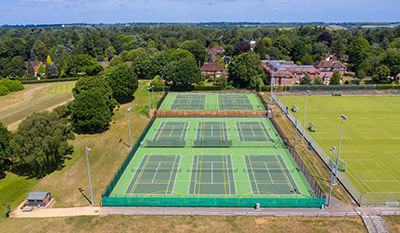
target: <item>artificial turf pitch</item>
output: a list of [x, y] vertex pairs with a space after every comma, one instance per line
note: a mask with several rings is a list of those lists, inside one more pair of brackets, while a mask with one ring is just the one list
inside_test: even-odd
[[[143, 143], [138, 149], [111, 193], [109, 197], [194, 197], [223, 198], [259, 197], [274, 198], [278, 197], [295, 198], [302, 197], [311, 198], [315, 195], [291, 156], [267, 118], [157, 118], [145, 138]], [[239, 129], [237, 125], [250, 125]], [[221, 143], [231, 141], [232, 145]], [[247, 139], [241, 146], [243, 138]], [[250, 131], [249, 126], [254, 128]], [[175, 140], [170, 140], [171, 136]], [[176, 142], [184, 142], [180, 144]]]
[[255, 94], [241, 93], [201, 93], [169, 93], [163, 103], [158, 110], [214, 110], [229, 111], [249, 110], [262, 111], [266, 109], [261, 102]]
[[[343, 126], [343, 135], [340, 156], [347, 164], [347, 168], [345, 174], [357, 188], [361, 193], [366, 194], [371, 197], [379, 199], [383, 194], [391, 194], [400, 195], [400, 96], [344, 96], [340, 97], [326, 96], [309, 96], [308, 99], [306, 125], [307, 126], [309, 122], [313, 122], [317, 128], [316, 132], [309, 132], [327, 154], [330, 155], [329, 150], [332, 146], [338, 147], [341, 122], [341, 117], [342, 113], [348, 117]], [[292, 105], [296, 104], [300, 109], [299, 114], [299, 122], [303, 123], [304, 110], [305, 100], [305, 96], [287, 96], [287, 105], [290, 109]], [[280, 101], [284, 104], [284, 97], [280, 96]], [[387, 201], [390, 201], [391, 196], [387, 195]], [[381, 200], [372, 200], [378, 202]], [[393, 201], [398, 201], [393, 198]]]

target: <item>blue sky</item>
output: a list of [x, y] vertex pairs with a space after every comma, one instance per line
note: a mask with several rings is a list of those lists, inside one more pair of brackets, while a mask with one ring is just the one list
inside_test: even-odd
[[324, 22], [347, 22], [351, 21], [366, 22], [400, 21], [400, 0], [0, 0], [0, 24], [44, 24], [67, 23], [116, 23], [139, 22], [196, 22], [225, 21], [236, 22], [240, 21], [263, 22], [309, 22], [313, 21]]

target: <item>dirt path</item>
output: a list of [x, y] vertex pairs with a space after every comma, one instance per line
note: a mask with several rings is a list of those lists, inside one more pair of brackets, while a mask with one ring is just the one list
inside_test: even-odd
[[22, 91], [9, 94], [9, 95], [0, 97], [0, 121], [11, 130], [13, 130], [17, 128], [21, 120], [22, 120], [31, 113], [49, 110], [61, 104], [67, 103], [72, 100], [72, 93], [70, 92], [50, 94], [46, 91], [51, 87], [56, 86], [68, 83], [72, 83], [76, 81], [60, 83], [29, 84], [25, 85], [25, 89]]
[[101, 208], [102, 207], [76, 207], [72, 208], [55, 208], [41, 209], [35, 208], [30, 212], [23, 212], [19, 209], [18, 209], [14, 211], [10, 214], [10, 217], [15, 218], [35, 218], [56, 217], [60, 217], [81, 216], [94, 216], [99, 215]]

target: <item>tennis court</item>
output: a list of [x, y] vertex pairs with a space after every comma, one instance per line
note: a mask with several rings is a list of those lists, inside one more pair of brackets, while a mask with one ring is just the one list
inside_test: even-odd
[[232, 159], [231, 155], [202, 155], [194, 155], [192, 164], [191, 177], [190, 181], [189, 194], [196, 195], [235, 195], [236, 193], [233, 170]]
[[219, 109], [222, 110], [253, 110], [253, 107], [247, 95], [237, 95], [223, 94], [218, 96]]
[[246, 166], [248, 175], [251, 182], [251, 186], [253, 194], [257, 195], [270, 194], [273, 189], [275, 193], [288, 194], [299, 194], [297, 185], [293, 178], [292, 174], [296, 171], [299, 172], [296, 168], [288, 168], [280, 155], [273, 155], [245, 155]]
[[[224, 206], [237, 206], [240, 200], [258, 198], [280, 199], [284, 198], [309, 200], [316, 197], [310, 186], [276, 132], [268, 118], [170, 118], [157, 118], [148, 132], [144, 139], [147, 143], [141, 145], [132, 158], [110, 193], [109, 198], [118, 198], [125, 197], [136, 204], [145, 203], [152, 205], [172, 206], [181, 205], [172, 199], [167, 203], [167, 198], [177, 198], [188, 205], [190, 199], [197, 203], [204, 198], [203, 206], [216, 206], [208, 200], [224, 199]], [[260, 147], [259, 144], [266, 144], [267, 140], [277, 142], [275, 147]], [[241, 143], [246, 145], [255, 138], [264, 143], [251, 143], [255, 146], [242, 147]], [[249, 133], [245, 130], [251, 126], [254, 132], [251, 136], [245, 136]], [[229, 204], [230, 199], [234, 200]], [[244, 133], [239, 133], [241, 129]], [[181, 145], [177, 146], [178, 141]]]
[[202, 110], [207, 111], [211, 110], [226, 111], [244, 111], [248, 110], [261, 111], [265, 111], [265, 108], [256, 94], [250, 93], [202, 93], [169, 93], [165, 99], [159, 109], [163, 111], [176, 110]]
[[178, 167], [180, 160], [180, 155], [161, 155], [145, 154], [137, 169], [133, 169], [130, 171], [135, 173], [131, 180], [126, 190], [125, 194], [148, 194], [152, 193], [163, 194], [171, 194], [174, 187], [176, 175], [178, 171]]
[[245, 142], [266, 142], [271, 141], [271, 138], [265, 125], [262, 121], [247, 121], [241, 122], [243, 121], [236, 121], [237, 129], [239, 135], [240, 141]]
[[178, 94], [180, 95], [176, 95], [174, 100], [171, 106], [171, 110], [204, 110], [205, 106], [205, 102], [206, 96], [205, 94]]
[[168, 122], [168, 120], [164, 121], [163, 121], [157, 129], [156, 133], [152, 139], [147, 141], [147, 146], [153, 147], [172, 146], [178, 147], [186, 145], [185, 144], [185, 140], [187, 129], [188, 123], [187, 121], [179, 122]]

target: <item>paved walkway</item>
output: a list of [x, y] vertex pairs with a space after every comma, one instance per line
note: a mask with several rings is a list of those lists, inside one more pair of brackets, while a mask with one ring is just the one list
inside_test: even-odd
[[75, 207], [73, 208], [34, 208], [32, 211], [28, 212], [22, 212], [22, 210], [18, 208], [12, 212], [11, 211], [10, 217], [15, 218], [37, 218], [58, 217], [83, 216], [98, 215], [101, 211], [101, 207]]

